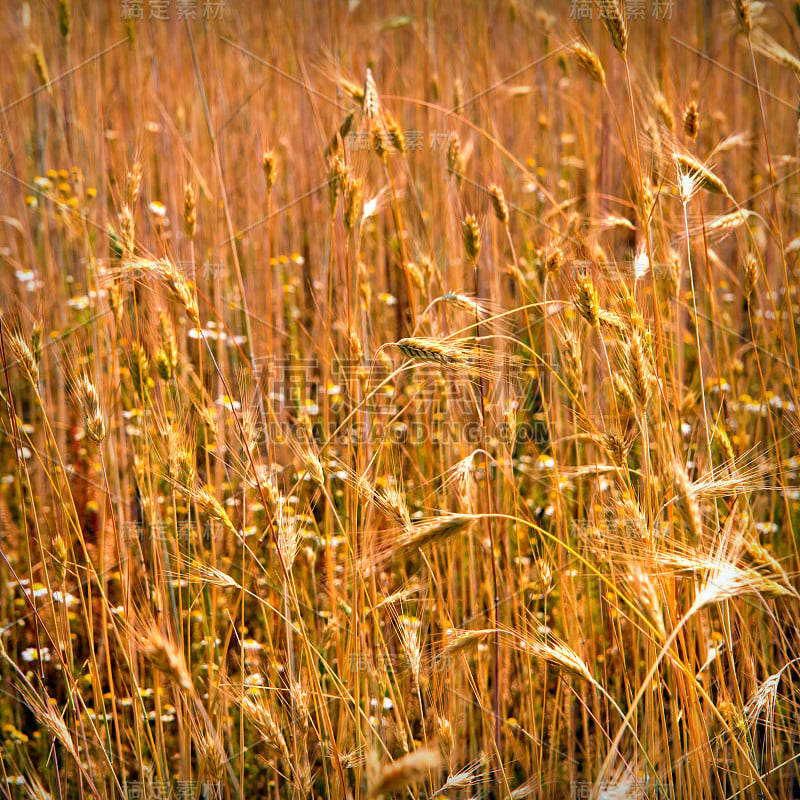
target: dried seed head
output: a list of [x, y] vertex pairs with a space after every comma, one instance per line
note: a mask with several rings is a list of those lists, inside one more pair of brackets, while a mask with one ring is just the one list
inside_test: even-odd
[[631, 561], [628, 565], [626, 580], [630, 588], [630, 593], [636, 604], [647, 620], [652, 624], [662, 641], [666, 639], [667, 635], [664, 620], [661, 598], [655, 582], [641, 564]]
[[441, 296], [441, 300], [468, 313], [473, 317], [484, 319], [491, 315], [486, 306], [473, 298], [469, 295], [457, 292], [450, 292]]
[[277, 756], [282, 756], [289, 762], [290, 756], [286, 742], [280, 727], [276, 721], [266, 696], [260, 692], [252, 695], [248, 692], [237, 696], [240, 701], [242, 710], [245, 716], [254, 726], [271, 752]]
[[579, 337], [573, 332], [569, 332], [565, 337], [563, 342], [562, 359], [565, 375], [567, 385], [571, 393], [576, 397], [580, 397], [583, 383], [583, 369], [581, 347]]
[[661, 91], [656, 91], [654, 95], [654, 100], [658, 114], [662, 122], [671, 134], [675, 129], [675, 119], [673, 114], [665, 97]]
[[628, 329], [625, 321], [622, 317], [615, 313], [604, 309], [599, 310], [599, 321], [601, 325], [615, 335], [621, 336], [625, 334]]
[[166, 284], [168, 289], [183, 307], [190, 319], [196, 327], [200, 327], [199, 311], [195, 297], [184, 275], [167, 259], [157, 262], [156, 270]]
[[460, 138], [457, 133], [452, 133], [449, 138], [447, 154], [447, 170], [449, 174], [454, 176], [457, 188], [461, 188], [465, 167], [461, 150]]
[[595, 681], [587, 665], [574, 650], [551, 634], [546, 635], [533, 633], [523, 637], [513, 631], [505, 631], [506, 635], [514, 641], [521, 650], [545, 661], [552, 666], [596, 685]]
[[168, 427], [166, 433], [167, 461], [171, 476], [183, 491], [191, 493], [195, 478], [194, 465], [194, 455], [191, 444], [180, 428], [173, 424]]
[[50, 80], [49, 73], [42, 48], [38, 45], [33, 43], [29, 46], [34, 69], [41, 86], [46, 87], [48, 92], [52, 93], [52, 88], [50, 85]]
[[316, 454], [311, 449], [304, 449], [299, 456], [306, 473], [313, 482], [320, 486], [324, 487], [325, 483], [325, 475], [320, 461]]
[[434, 72], [431, 77], [430, 89], [431, 97], [434, 102], [438, 102], [440, 97], [440, 92], [439, 79], [438, 73]]
[[632, 441], [628, 441], [617, 433], [613, 432], [605, 432], [599, 438], [600, 443], [614, 464], [619, 467], [623, 466], [627, 462], [627, 457], [632, 445]]
[[612, 377], [612, 381], [617, 401], [620, 411], [627, 410], [633, 410], [635, 407], [634, 400], [627, 382], [623, 376], [615, 372]]
[[145, 351], [139, 343], [135, 342], [132, 346], [130, 356], [130, 373], [134, 388], [140, 398], [144, 398], [147, 392], [150, 379], [150, 367], [149, 360]]
[[544, 265], [545, 273], [550, 276], [554, 276], [562, 271], [566, 260], [563, 249], [557, 244], [551, 243], [545, 247], [544, 254]]
[[400, 643], [408, 664], [414, 686], [419, 686], [419, 681], [422, 662], [422, 649], [420, 641], [420, 626], [418, 620], [411, 620], [404, 618], [399, 626], [399, 635]]
[[420, 548], [433, 544], [443, 543], [452, 537], [470, 528], [476, 519], [475, 515], [451, 513], [435, 517], [429, 521], [413, 525], [410, 531], [402, 536], [392, 544], [390, 554], [396, 557], [401, 558], [415, 552]]
[[471, 368], [473, 363], [472, 359], [475, 354], [473, 348], [468, 344], [454, 344], [442, 340], [424, 337], [406, 337], [394, 343], [401, 353], [408, 358], [416, 361], [438, 363], [454, 368], [461, 367]]
[[142, 175], [142, 168], [140, 162], [136, 161], [127, 175], [126, 192], [126, 203], [132, 209], [134, 208], [138, 199], [141, 187]]
[[362, 105], [364, 113], [369, 121], [378, 120], [380, 113], [380, 108], [376, 85], [370, 69], [368, 68], [366, 74], [365, 83], [363, 93], [363, 101]]
[[623, 16], [618, 0], [603, 0], [601, 6], [603, 11], [602, 18], [611, 38], [612, 43], [621, 56], [625, 57], [627, 44], [628, 32], [627, 25]]
[[[324, 153], [326, 159], [337, 154], [341, 154], [343, 150], [343, 144], [351, 129], [355, 116], [355, 112], [350, 112], [344, 118], [338, 129], [333, 135]], [[265, 152], [265, 157], [268, 155]]]
[[634, 331], [628, 346], [627, 371], [628, 383], [637, 408], [641, 413], [645, 412], [651, 395], [653, 379], [652, 372], [647, 357], [644, 343], [638, 331]]
[[758, 277], [758, 263], [755, 254], [751, 252], [746, 257], [744, 268], [744, 274], [743, 289], [745, 298], [748, 304], [751, 302], [751, 297], [757, 283]]
[[600, 317], [599, 295], [591, 276], [587, 273], [577, 275], [576, 286], [576, 291], [573, 301], [577, 309], [591, 327], [598, 328]]
[[701, 188], [713, 193], [722, 194], [730, 199], [730, 195], [724, 183], [705, 166], [695, 158], [687, 154], [675, 153], [674, 158], [678, 172], [679, 190], [682, 204], [688, 203], [695, 191]]
[[669, 297], [673, 298], [677, 298], [680, 287], [681, 272], [680, 267], [680, 256], [674, 249], [670, 249], [667, 255], [665, 278], [668, 289]]
[[76, 391], [79, 403], [83, 411], [87, 435], [91, 441], [97, 444], [101, 443], [105, 437], [106, 431], [105, 423], [100, 404], [99, 395], [95, 386], [85, 371], [78, 379], [76, 383]]
[[124, 205], [118, 216], [120, 224], [120, 232], [123, 258], [129, 258], [133, 255], [135, 244], [135, 225], [133, 215], [129, 206]]
[[178, 348], [174, 329], [169, 315], [162, 308], [158, 315], [158, 324], [159, 346], [155, 358], [157, 371], [162, 380], [169, 381], [175, 373], [178, 359]]
[[277, 486], [274, 473], [272, 469], [266, 465], [256, 464], [255, 474], [250, 476], [250, 484], [259, 491], [264, 500], [265, 507], [268, 515], [274, 519], [278, 512], [279, 507], [284, 501]]
[[449, 759], [454, 747], [454, 736], [451, 723], [447, 719], [436, 715], [436, 727], [441, 754], [445, 759]]
[[733, 7], [741, 32], [748, 37], [752, 30], [752, 23], [749, 0], [733, 0]]
[[277, 175], [277, 167], [276, 156], [272, 150], [268, 150], [263, 153], [262, 162], [262, 166], [265, 178], [266, 185], [268, 194], [273, 190]]
[[462, 237], [468, 261], [472, 264], [476, 263], [479, 256], [481, 248], [481, 233], [477, 220], [473, 214], [467, 214], [462, 224]]
[[747, 219], [751, 212], [746, 209], [741, 209], [734, 212], [716, 217], [707, 222], [707, 232], [717, 238], [721, 238], [728, 232], [736, 229], [747, 223]]
[[192, 682], [187, 669], [185, 661], [181, 652], [173, 642], [165, 637], [154, 624], [144, 637], [139, 638], [143, 653], [156, 669], [172, 678], [181, 689], [188, 692], [192, 691]]
[[36, 320], [33, 325], [31, 336], [31, 351], [36, 364], [41, 363], [43, 352], [43, 324], [42, 320]]
[[464, 93], [463, 84], [459, 76], [454, 80], [453, 99], [453, 107], [454, 113], [459, 113], [462, 111], [464, 102]]
[[361, 362], [363, 355], [363, 350], [360, 337], [357, 329], [354, 325], [350, 325], [347, 330], [348, 343], [351, 357], [356, 363]]
[[404, 266], [406, 271], [414, 284], [421, 292], [425, 292], [425, 280], [422, 272], [417, 264], [413, 262], [406, 262]]
[[471, 649], [482, 642], [489, 636], [494, 633], [494, 629], [464, 629], [451, 631], [447, 642], [441, 653], [442, 658], [451, 657]]
[[494, 183], [489, 188], [493, 210], [498, 221], [505, 226], [508, 222], [509, 215], [508, 208], [502, 189]]
[[405, 137], [402, 129], [390, 112], [388, 110], [384, 112], [384, 121], [389, 134], [389, 138], [394, 149], [400, 153], [404, 153], [406, 149]]
[[375, 500], [378, 506], [394, 521], [406, 532], [410, 532], [413, 528], [409, 510], [403, 494], [394, 487], [388, 487], [376, 493]]
[[414, 784], [427, 779], [430, 773], [439, 770], [441, 763], [441, 758], [438, 750], [430, 749], [420, 749], [407, 754], [396, 761], [378, 767], [376, 760], [377, 756], [373, 754], [371, 758], [372, 764], [368, 771], [368, 789], [367, 796], [368, 800], [373, 800], [380, 796], [396, 792]]
[[345, 93], [350, 96], [350, 98], [360, 105], [363, 105], [364, 97], [364, 89], [349, 80], [342, 78], [340, 81], [340, 85]]
[[329, 188], [329, 205], [331, 216], [335, 215], [339, 195], [341, 187], [348, 174], [347, 168], [341, 155], [337, 151], [337, 154], [329, 160], [328, 186]]
[[344, 202], [343, 219], [346, 232], [349, 236], [353, 230], [360, 211], [362, 193], [361, 182], [359, 179], [348, 176], [344, 184], [342, 192]]
[[224, 776], [225, 764], [227, 760], [226, 756], [221, 747], [218, 737], [212, 733], [208, 732], [198, 736], [195, 741], [198, 749], [199, 754], [204, 763], [208, 776], [214, 784], [219, 783]]
[[592, 79], [603, 87], [606, 87], [606, 78], [604, 70], [598, 57], [592, 49], [579, 42], [575, 42], [572, 47], [572, 51], [576, 59], [578, 64]]
[[278, 512], [276, 516], [277, 529], [276, 544], [281, 556], [284, 565], [287, 571], [291, 571], [298, 552], [301, 538], [301, 531], [297, 517], [290, 509], [287, 503], [281, 503], [278, 507]]
[[65, 40], [69, 36], [71, 21], [71, 9], [69, 0], [59, 0], [58, 7], [58, 21], [60, 34]]
[[35, 390], [38, 392], [39, 371], [38, 364], [31, 349], [20, 332], [15, 331], [9, 334], [8, 339], [12, 352], [20, 366], [26, 378]]
[[764, 55], [769, 59], [793, 71], [796, 75], [800, 76], [800, 59], [788, 51], [770, 36], [763, 31], [759, 31], [758, 37], [753, 36], [753, 48], [758, 52]]
[[696, 498], [692, 490], [692, 485], [682, 464], [676, 461], [672, 465], [672, 482], [673, 490], [678, 501], [678, 508], [695, 542], [700, 541], [702, 534], [702, 515]]
[[720, 446], [725, 456], [725, 459], [728, 464], [732, 464], [736, 461], [736, 456], [733, 445], [727, 432], [722, 424], [718, 423], [713, 432], [712, 441], [716, 441]]
[[372, 123], [370, 131], [372, 139], [373, 148], [380, 159], [382, 159], [388, 154], [388, 150], [387, 146], [389, 142], [389, 138], [385, 129], [378, 119], [374, 119]]
[[197, 219], [196, 212], [196, 198], [194, 189], [191, 184], [187, 183], [184, 188], [184, 230], [187, 237], [190, 241], [195, 237]]
[[53, 547], [52, 551], [55, 564], [57, 565], [60, 578], [63, 581], [65, 577], [68, 564], [69, 554], [66, 543], [60, 531], [53, 539]]
[[197, 489], [193, 493], [193, 498], [199, 507], [205, 512], [209, 519], [220, 524], [229, 531], [236, 533], [235, 529], [231, 521], [223, 507], [216, 497], [212, 486], [205, 485]]
[[693, 140], [697, 137], [699, 129], [699, 119], [698, 106], [696, 101], [691, 101], [685, 110], [683, 117], [683, 123], [684, 131], [687, 137]]

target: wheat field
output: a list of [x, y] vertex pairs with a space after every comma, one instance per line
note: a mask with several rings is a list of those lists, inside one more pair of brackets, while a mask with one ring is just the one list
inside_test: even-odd
[[800, 398], [800, 126], [800, 3], [709, 0], [418, 2], [188, 0], [8, 0], [0, 10], [0, 363], [0, 797], [235, 800], [241, 798], [791, 798], [800, 796]]

